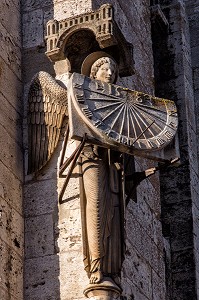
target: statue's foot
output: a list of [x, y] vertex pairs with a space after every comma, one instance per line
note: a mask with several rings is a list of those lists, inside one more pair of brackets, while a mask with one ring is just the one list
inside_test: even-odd
[[101, 271], [100, 270], [96, 270], [98, 271], [91, 273], [90, 280], [90, 284], [93, 284], [98, 283], [102, 280], [103, 276]]

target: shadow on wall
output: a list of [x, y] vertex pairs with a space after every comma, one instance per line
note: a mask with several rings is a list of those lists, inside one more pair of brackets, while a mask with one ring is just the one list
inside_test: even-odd
[[25, 226], [25, 265], [24, 288], [25, 286], [24, 298], [29, 300], [34, 299], [60, 299], [60, 283], [59, 278], [60, 274], [59, 257], [59, 248], [57, 244], [57, 240], [59, 235], [58, 220], [58, 216], [57, 167], [57, 162], [61, 146], [61, 142], [60, 142], [50, 162], [40, 171], [40, 175], [26, 183], [24, 190], [24, 204]]
[[53, 0], [49, 0], [43, 1], [39, 0], [35, 1], [29, 0], [22, 0], [22, 5], [23, 40], [22, 56], [23, 58], [23, 70], [22, 68], [23, 76], [23, 83], [27, 85], [38, 71], [45, 71], [54, 76], [54, 71], [52, 62], [48, 59], [45, 53], [46, 51], [46, 43], [45, 39], [46, 33], [46, 24], [49, 20], [53, 19], [54, 13], [54, 7]]
[[[60, 143], [48, 165], [41, 171], [37, 178], [28, 178], [24, 186], [24, 208], [25, 230], [25, 253], [24, 276], [24, 299], [39, 299], [60, 299], [60, 283], [59, 278], [60, 274], [59, 261], [57, 242], [57, 238], [59, 233], [58, 226], [58, 219], [57, 166], [57, 161], [62, 143]], [[45, 55], [46, 47], [44, 39], [45, 35], [46, 22], [53, 18], [53, 0], [41, 1], [22, 0], [23, 27], [23, 74], [25, 94], [29, 87], [30, 81], [35, 74], [40, 71], [45, 71], [54, 75], [53, 65]], [[27, 149], [27, 127], [26, 116], [24, 116], [24, 148]], [[26, 106], [27, 96], [25, 96], [24, 106], [26, 111]]]

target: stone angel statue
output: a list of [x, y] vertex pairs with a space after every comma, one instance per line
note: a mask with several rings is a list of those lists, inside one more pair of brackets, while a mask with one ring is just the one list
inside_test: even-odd
[[[120, 219], [121, 218], [119, 194], [121, 193], [121, 188], [117, 170], [112, 161], [114, 154], [111, 158], [107, 149], [90, 144], [86, 144], [81, 155], [81, 186], [83, 235], [85, 268], [90, 279], [90, 283], [97, 283], [101, 282], [104, 276], [118, 276], [121, 267], [122, 253], [122, 239]], [[45, 72], [39, 72], [33, 79], [30, 87], [28, 101], [29, 105], [28, 114], [29, 144], [29, 156], [28, 173], [38, 172], [50, 159], [57, 145], [64, 116], [68, 117], [68, 104], [67, 89], [61, 86], [55, 79]], [[116, 81], [118, 74], [117, 63], [107, 55], [102, 57], [102, 53], [98, 52], [96, 61], [96, 53], [90, 56], [84, 64], [82, 70], [93, 79], [96, 79], [108, 83], [112, 83]], [[115, 182], [114, 176], [118, 177]], [[108, 180], [111, 175], [111, 182]]]
[[65, 87], [59, 83], [44, 71], [37, 74], [30, 85], [28, 122], [29, 132], [29, 173], [35, 172], [42, 168], [49, 160], [57, 145], [63, 120], [66, 115], [69, 125], [71, 137], [80, 141], [86, 133], [86, 142], [81, 152], [80, 159], [80, 191], [82, 219], [83, 248], [85, 269], [90, 279], [90, 286], [84, 291], [87, 296], [95, 285], [111, 289], [120, 294], [119, 278], [123, 257], [124, 221], [124, 209], [122, 169], [122, 153], [147, 157], [152, 151], [161, 149], [167, 145], [175, 135], [177, 128], [177, 118], [176, 107], [173, 101], [158, 98], [115, 85], [118, 74], [118, 67], [114, 59], [104, 52], [99, 51], [89, 55], [82, 64], [82, 74], [73, 74]]

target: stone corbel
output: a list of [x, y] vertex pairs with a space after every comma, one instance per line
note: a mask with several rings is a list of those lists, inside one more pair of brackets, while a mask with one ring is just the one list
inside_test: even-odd
[[[46, 54], [51, 61], [55, 62], [63, 59], [67, 57], [71, 63], [72, 71], [79, 72], [78, 67], [83, 61], [85, 57], [82, 53], [78, 53], [78, 47], [82, 48], [78, 37], [83, 35], [86, 31], [91, 37], [90, 39], [93, 44], [93, 48], [90, 49], [90, 53], [86, 53], [86, 55], [98, 50], [103, 49], [115, 58], [119, 66], [119, 73], [121, 77], [134, 74], [133, 45], [126, 41], [121, 31], [114, 20], [114, 10], [111, 4], [103, 4], [98, 10], [89, 12], [84, 14], [59, 21], [53, 20], [48, 21], [47, 26], [47, 33], [46, 37], [47, 45], [47, 49]], [[77, 52], [77, 56], [80, 60], [77, 67], [73, 69], [73, 64], [68, 56], [67, 47], [73, 47], [76, 46]]]

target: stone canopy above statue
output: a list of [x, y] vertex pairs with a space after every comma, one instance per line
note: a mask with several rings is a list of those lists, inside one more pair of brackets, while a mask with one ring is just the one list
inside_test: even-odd
[[119, 73], [120, 77], [131, 76], [134, 72], [133, 47], [131, 43], [127, 42], [114, 19], [114, 10], [111, 4], [106, 4], [101, 6], [98, 10], [89, 12], [84, 14], [59, 21], [55, 20], [51, 20], [47, 22], [47, 33], [46, 37], [47, 45], [47, 49], [46, 54], [51, 61], [55, 62], [66, 58], [69, 60], [71, 67], [71, 72], [75, 72], [80, 73], [82, 63], [85, 58], [91, 53], [102, 49], [114, 58], [118, 64], [119, 68]]

